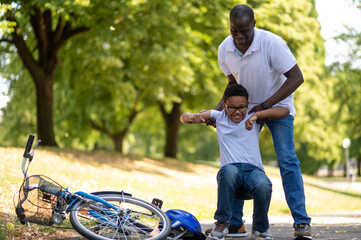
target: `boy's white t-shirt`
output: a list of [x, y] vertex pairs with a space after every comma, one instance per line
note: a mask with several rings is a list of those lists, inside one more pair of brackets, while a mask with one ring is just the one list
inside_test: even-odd
[[247, 130], [245, 127], [245, 122], [252, 114], [247, 113], [244, 119], [240, 122], [236, 123], [230, 120], [225, 110], [219, 111], [215, 110], [211, 110], [211, 114], [210, 116], [216, 119], [216, 124], [217, 134], [220, 150], [220, 165], [223, 166], [232, 163], [246, 163], [254, 165], [258, 167], [263, 170], [262, 161], [259, 146], [259, 138], [260, 124], [254, 123], [252, 130]]

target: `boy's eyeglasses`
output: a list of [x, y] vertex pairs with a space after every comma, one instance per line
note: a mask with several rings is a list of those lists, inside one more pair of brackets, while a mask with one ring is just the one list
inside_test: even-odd
[[248, 106], [249, 105], [239, 106], [240, 107], [232, 106], [228, 106], [226, 103], [225, 105], [228, 111], [230, 111], [232, 113], [236, 112], [238, 110], [243, 113], [244, 112], [247, 110]]

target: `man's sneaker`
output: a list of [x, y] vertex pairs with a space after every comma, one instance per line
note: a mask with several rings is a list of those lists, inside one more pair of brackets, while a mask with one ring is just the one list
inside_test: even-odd
[[309, 224], [297, 224], [296, 226], [295, 224], [294, 239], [312, 239], [311, 228]]
[[247, 235], [247, 233], [245, 229], [245, 225], [244, 224], [240, 227], [238, 226], [234, 226], [230, 225], [229, 227], [229, 231], [227, 235], [227, 237], [246, 237]]
[[252, 231], [252, 234], [251, 239], [256, 240], [272, 240], [274, 239], [271, 234], [267, 231], [260, 233], [262, 232], [256, 231]]
[[225, 240], [225, 237], [228, 233], [228, 223], [222, 222], [217, 221], [214, 228], [207, 237], [207, 240]]

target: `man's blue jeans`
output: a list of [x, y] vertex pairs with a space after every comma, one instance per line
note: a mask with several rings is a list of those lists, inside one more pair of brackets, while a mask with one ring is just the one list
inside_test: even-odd
[[[311, 219], [307, 214], [305, 206], [305, 198], [302, 174], [301, 173], [300, 164], [295, 152], [294, 141], [294, 130], [293, 125], [294, 119], [292, 115], [289, 115], [281, 119], [271, 120], [264, 123], [267, 125], [271, 132], [282, 179], [284, 191], [287, 203], [291, 211], [292, 216], [294, 220], [294, 225], [302, 223], [310, 223]], [[243, 210], [244, 200], [234, 200], [232, 206], [232, 218], [230, 221], [230, 225], [237, 226], [241, 226], [243, 223], [242, 219], [243, 215]]]
[[217, 209], [214, 216], [217, 221], [228, 222], [232, 216], [232, 203], [236, 196], [240, 194], [244, 195], [244, 193], [237, 193], [241, 189], [246, 192], [254, 198], [254, 203], [253, 222], [252, 229], [261, 232], [267, 231], [269, 227], [268, 216], [268, 212], [271, 198], [272, 186], [270, 181], [263, 170], [251, 164], [242, 163], [226, 164], [220, 169], [217, 175], [218, 191]]

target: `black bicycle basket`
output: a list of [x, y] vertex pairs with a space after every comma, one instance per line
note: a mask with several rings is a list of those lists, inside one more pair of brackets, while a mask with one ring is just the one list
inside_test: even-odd
[[57, 183], [53, 180], [43, 175], [34, 175], [29, 177], [22, 184], [18, 193], [18, 197], [17, 202], [15, 206], [18, 219], [23, 225], [27, 222], [50, 226], [53, 224], [52, 217], [52, 213], [54, 209], [57, 209], [63, 211], [66, 209], [67, 205], [65, 201], [62, 197], [58, 197], [54, 195], [49, 194], [40, 190], [40, 186], [45, 185], [62, 192], [63, 187]]

